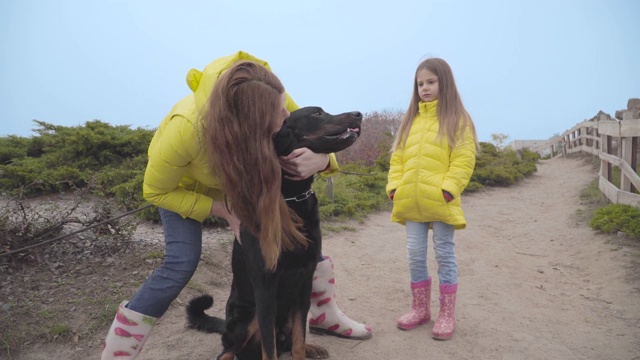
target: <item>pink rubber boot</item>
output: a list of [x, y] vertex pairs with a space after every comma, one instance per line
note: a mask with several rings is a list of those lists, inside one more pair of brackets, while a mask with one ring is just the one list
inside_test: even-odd
[[332, 259], [325, 255], [325, 260], [318, 263], [314, 276], [312, 287], [311, 304], [308, 321], [309, 325], [309, 331], [314, 334], [325, 335], [331, 335], [343, 338], [362, 340], [372, 338], [372, 332], [371, 327], [365, 324], [352, 320], [338, 308], [335, 297], [335, 283]]
[[412, 282], [411, 285], [412, 294], [413, 298], [411, 311], [397, 319], [397, 327], [403, 330], [410, 330], [422, 324], [429, 322], [431, 318], [430, 308], [431, 288], [431, 277], [427, 278], [429, 279], [418, 282]]
[[456, 284], [440, 284], [440, 313], [432, 331], [432, 338], [440, 340], [447, 340], [451, 339], [455, 330], [456, 321], [455, 320], [455, 306], [457, 289], [458, 285]]

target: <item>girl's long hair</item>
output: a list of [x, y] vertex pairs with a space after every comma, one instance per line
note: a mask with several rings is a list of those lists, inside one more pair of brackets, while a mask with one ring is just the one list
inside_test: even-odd
[[465, 108], [458, 92], [452, 70], [446, 61], [440, 58], [430, 58], [421, 62], [418, 66], [415, 73], [413, 91], [410, 103], [407, 110], [404, 115], [395, 138], [391, 151], [393, 152], [398, 147], [402, 148], [405, 144], [413, 121], [418, 114], [420, 98], [417, 82], [418, 73], [423, 70], [427, 70], [437, 76], [439, 89], [438, 95], [437, 114], [440, 125], [438, 135], [439, 139], [447, 138], [450, 148], [453, 149], [459, 140], [464, 140], [465, 132], [471, 131], [477, 148], [479, 147], [477, 139], [476, 130], [470, 115]]
[[231, 201], [230, 208], [239, 219], [242, 227], [248, 230], [259, 239], [266, 270], [275, 270], [282, 249], [291, 250], [298, 246], [307, 247], [307, 241], [298, 228], [301, 222], [295, 213], [290, 212], [281, 194], [281, 170], [273, 144], [272, 135], [279, 125], [284, 87], [276, 76], [263, 66], [253, 62], [246, 61], [235, 63], [221, 75], [214, 86], [208, 102], [208, 106], [203, 116], [204, 136], [211, 173], [221, 179], [226, 198]]

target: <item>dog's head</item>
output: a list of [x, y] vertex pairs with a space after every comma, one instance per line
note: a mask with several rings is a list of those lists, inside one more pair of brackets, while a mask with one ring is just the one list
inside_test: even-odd
[[333, 153], [341, 151], [352, 145], [360, 135], [362, 116], [361, 112], [351, 112], [334, 115], [327, 113], [320, 107], [303, 107], [290, 113], [290, 117], [286, 119], [281, 129], [274, 138], [274, 142], [278, 156], [287, 155], [297, 148], [306, 147], [316, 153]]

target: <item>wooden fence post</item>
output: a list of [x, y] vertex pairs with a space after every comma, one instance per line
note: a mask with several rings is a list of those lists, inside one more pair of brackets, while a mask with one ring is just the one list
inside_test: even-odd
[[[632, 152], [631, 159], [631, 163], [630, 163], [633, 170], [637, 173], [638, 151], [638, 137], [634, 137], [632, 138], [631, 151]], [[636, 188], [633, 184], [631, 184], [630, 193], [635, 193], [637, 189]]]
[[[621, 157], [626, 163], [630, 165], [634, 172], [637, 170], [637, 137], [624, 137], [620, 139]], [[630, 180], [622, 171], [621, 173], [620, 190], [633, 193], [635, 189]]]
[[[600, 175], [608, 181], [611, 182], [611, 178], [612, 168], [611, 164], [607, 161], [601, 158]], [[602, 150], [605, 154], [609, 154], [612, 144], [611, 136], [606, 135], [602, 135]]]
[[325, 180], [327, 180], [326, 187], [326, 195], [330, 201], [334, 201], [334, 188], [333, 179], [334, 178], [330, 177]]

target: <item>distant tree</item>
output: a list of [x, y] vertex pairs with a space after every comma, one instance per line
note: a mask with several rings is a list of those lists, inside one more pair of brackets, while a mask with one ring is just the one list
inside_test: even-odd
[[492, 142], [498, 149], [503, 149], [504, 146], [509, 138], [509, 136], [505, 134], [499, 133], [493, 133], [495, 134], [491, 134]]

